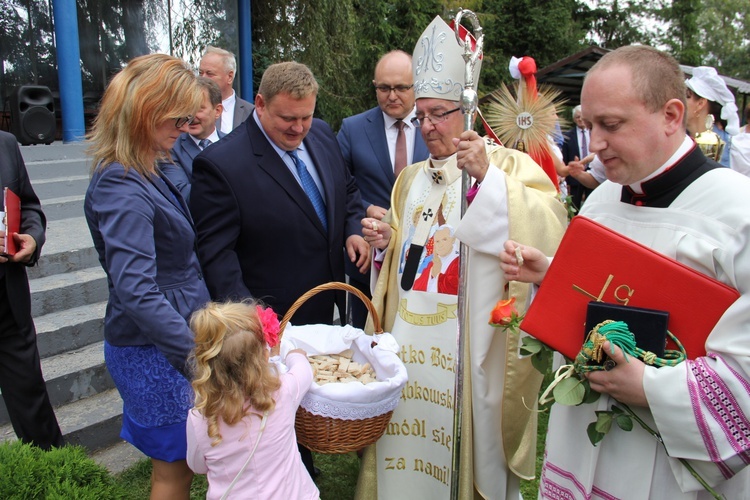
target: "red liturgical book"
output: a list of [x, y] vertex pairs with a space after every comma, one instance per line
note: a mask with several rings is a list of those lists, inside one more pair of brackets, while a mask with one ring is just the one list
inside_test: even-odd
[[20, 198], [11, 190], [5, 187], [4, 192], [5, 232], [5, 255], [15, 255], [17, 250], [15, 241], [11, 234], [20, 232], [21, 208]]
[[[614, 304], [667, 311], [669, 315], [669, 331], [677, 337], [684, 346], [690, 360], [705, 355], [705, 340], [728, 307], [740, 296], [738, 291], [724, 284], [585, 217], [577, 216], [572, 221], [564, 236], [535, 298], [522, 321], [521, 329], [571, 359], [575, 358], [584, 343], [587, 308], [589, 301], [599, 301]], [[666, 348], [677, 349], [670, 341]]]

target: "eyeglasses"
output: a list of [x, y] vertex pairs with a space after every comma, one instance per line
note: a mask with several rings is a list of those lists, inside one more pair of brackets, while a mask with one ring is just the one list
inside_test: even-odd
[[426, 118], [434, 125], [447, 121], [449, 115], [461, 109], [460, 107], [445, 112], [433, 115], [428, 115], [430, 114], [420, 116], [418, 115], [411, 119], [411, 123], [415, 126], [419, 127], [423, 126]]
[[176, 128], [180, 128], [184, 126], [185, 125], [190, 125], [193, 121], [195, 116], [189, 115], [185, 117], [176, 118], [175, 121], [175, 126]]
[[376, 90], [383, 95], [388, 95], [392, 92], [396, 92], [398, 94], [403, 94], [409, 91], [413, 87], [413, 83], [412, 85], [398, 85], [393, 87], [384, 85], [379, 85], [375, 86]]

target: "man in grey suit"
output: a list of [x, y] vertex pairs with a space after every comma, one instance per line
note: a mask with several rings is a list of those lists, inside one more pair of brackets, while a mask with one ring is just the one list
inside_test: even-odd
[[253, 104], [237, 96], [232, 86], [236, 73], [236, 58], [231, 52], [212, 46], [208, 46], [201, 59], [199, 67], [199, 75], [212, 79], [218, 84], [221, 91], [223, 111], [216, 124], [217, 129], [226, 135], [237, 127], [251, 115], [254, 108]]
[[192, 166], [193, 160], [201, 151], [221, 138], [225, 135], [217, 129], [216, 123], [222, 112], [222, 103], [221, 92], [217, 84], [212, 80], [206, 77], [198, 77], [198, 85], [203, 88], [204, 98], [201, 107], [192, 119], [188, 127], [188, 131], [181, 134], [172, 149], [171, 154], [173, 162], [164, 162], [160, 164], [160, 168], [164, 174], [178, 189], [187, 203], [189, 202], [192, 182]]
[[[428, 159], [429, 153], [420, 132], [411, 122], [414, 115], [415, 102], [411, 55], [401, 51], [393, 51], [382, 56], [376, 66], [373, 82], [375, 88], [379, 106], [354, 116], [344, 119], [337, 137], [346, 163], [357, 182], [367, 216], [380, 220], [389, 208], [391, 192], [398, 173], [407, 165]], [[370, 273], [361, 274], [355, 266], [347, 261], [346, 271], [352, 285], [370, 297]], [[367, 309], [360, 301], [351, 301], [352, 325], [363, 329], [367, 316]]]
[[20, 232], [9, 235], [15, 242], [18, 249], [14, 256], [6, 256], [5, 239], [6, 234], [4, 223], [0, 228], [0, 388], [14, 431], [23, 442], [32, 443], [44, 449], [65, 444], [48, 396], [40, 365], [35, 329], [32, 318], [29, 285], [25, 268], [36, 263], [45, 240], [45, 218], [38, 198], [33, 190], [15, 137], [5, 132], [0, 132], [0, 188], [8, 188], [21, 198], [21, 215]]

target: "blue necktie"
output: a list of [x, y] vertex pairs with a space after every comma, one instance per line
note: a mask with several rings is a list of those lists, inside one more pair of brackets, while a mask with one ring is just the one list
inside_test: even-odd
[[292, 158], [297, 169], [302, 187], [313, 205], [316, 212], [325, 230], [327, 231], [327, 225], [326, 208], [325, 203], [319, 190], [308, 170], [304, 162], [298, 156], [296, 150], [287, 152]]
[[211, 141], [206, 138], [199, 141], [199, 145], [201, 150], [205, 149], [207, 147], [211, 144]]

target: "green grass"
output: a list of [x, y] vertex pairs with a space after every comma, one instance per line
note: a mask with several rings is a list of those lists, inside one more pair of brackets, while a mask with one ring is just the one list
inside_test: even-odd
[[44, 451], [35, 446], [15, 441], [0, 444], [0, 498], [9, 500], [46, 499], [54, 500], [72, 498], [84, 500], [114, 499], [118, 500], [123, 498], [123, 488], [113, 478], [104, 467], [100, 466], [88, 457], [85, 448], [70, 446]]
[[537, 450], [536, 457], [536, 475], [534, 480], [528, 481], [521, 480], [521, 493], [524, 500], [533, 500], [538, 498], [539, 479], [543, 462], [544, 454], [544, 450], [547, 428], [549, 417], [549, 410], [538, 414]]
[[[353, 498], [359, 469], [359, 460], [355, 453], [340, 455], [323, 455], [315, 454], [314, 463], [323, 472], [316, 481], [322, 499], [348, 500]], [[146, 459], [139, 462], [116, 477], [116, 482], [120, 484], [126, 492], [124, 500], [141, 500], [149, 497], [150, 490], [151, 462]], [[205, 476], [196, 474], [191, 490], [191, 500], [205, 499], [207, 484]]]
[[[316, 481], [322, 500], [353, 500], [359, 468], [359, 460], [355, 453], [340, 455], [327, 455], [315, 454], [314, 460], [317, 467], [321, 469], [322, 473]], [[149, 498], [151, 466], [149, 460], [144, 460], [116, 477], [118, 481], [128, 493], [125, 500], [131, 500]], [[532, 500], [537, 498], [538, 486], [538, 479], [543, 460], [544, 445], [549, 411], [539, 414], [539, 421], [537, 451], [537, 479], [530, 481], [522, 481], [521, 488], [522, 495], [525, 500]], [[204, 499], [207, 487], [205, 476], [196, 475], [191, 490], [191, 499]]]

